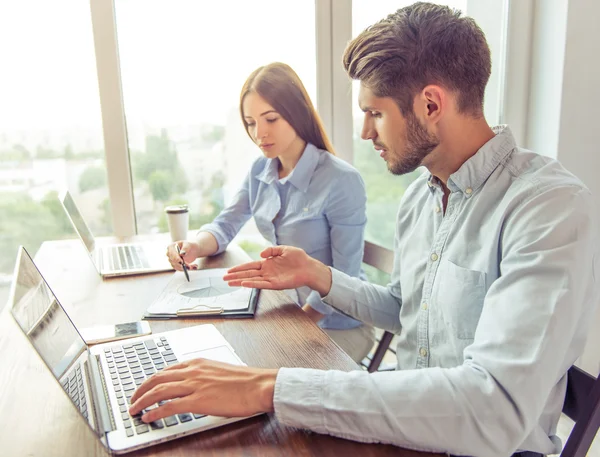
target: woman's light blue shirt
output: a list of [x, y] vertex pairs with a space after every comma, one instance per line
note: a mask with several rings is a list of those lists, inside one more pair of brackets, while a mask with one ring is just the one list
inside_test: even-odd
[[[249, 218], [253, 217], [261, 235], [274, 245], [288, 245], [301, 248], [314, 258], [351, 276], [360, 277], [364, 245], [364, 231], [366, 223], [366, 193], [364, 183], [358, 171], [339, 158], [308, 143], [295, 168], [287, 177], [280, 179], [278, 174], [279, 160], [261, 157], [254, 162], [241, 188], [234, 197], [232, 202], [212, 223], [202, 226], [200, 230], [214, 234], [218, 244], [218, 253], [223, 252]], [[307, 304], [326, 316], [318, 323], [322, 328], [347, 329], [359, 326], [360, 322], [335, 310], [321, 300], [319, 294], [306, 287], [297, 289], [300, 305]]]

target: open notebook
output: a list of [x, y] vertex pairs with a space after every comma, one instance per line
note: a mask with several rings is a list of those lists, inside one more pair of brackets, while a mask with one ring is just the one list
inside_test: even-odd
[[252, 317], [255, 312], [259, 294], [259, 290], [239, 287], [231, 287], [222, 279], [227, 269], [206, 269], [204, 270], [189, 270], [190, 281], [187, 280], [183, 272], [176, 272], [163, 290], [146, 311], [144, 318], [149, 319], [159, 319], [183, 317], [213, 317], [217, 314], [221, 317]]

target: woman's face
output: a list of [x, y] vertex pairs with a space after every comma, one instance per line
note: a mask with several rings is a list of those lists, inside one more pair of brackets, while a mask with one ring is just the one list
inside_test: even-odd
[[243, 114], [248, 127], [248, 131], [252, 139], [261, 149], [264, 155], [268, 158], [274, 158], [285, 154], [293, 144], [300, 140], [296, 132], [286, 120], [270, 105], [259, 95], [255, 92], [251, 92], [245, 96], [242, 105]]

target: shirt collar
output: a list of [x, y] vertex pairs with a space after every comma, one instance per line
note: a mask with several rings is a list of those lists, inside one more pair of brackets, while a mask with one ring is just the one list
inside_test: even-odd
[[[462, 164], [460, 168], [449, 177], [447, 185], [448, 189], [453, 192], [460, 191], [468, 198], [474, 194], [483, 184], [489, 177], [499, 164], [503, 162], [507, 157], [516, 147], [516, 142], [512, 133], [509, 127], [505, 125], [493, 127], [495, 136], [482, 146], [475, 154]], [[439, 187], [439, 180], [434, 176], [430, 174], [427, 184], [432, 192]]]
[[[318, 163], [320, 156], [320, 150], [314, 145], [307, 143], [306, 147], [294, 169], [285, 179], [298, 189], [304, 193], [307, 189]], [[278, 171], [279, 165], [279, 158], [267, 160], [263, 169], [255, 178], [267, 184], [271, 184], [279, 179]]]

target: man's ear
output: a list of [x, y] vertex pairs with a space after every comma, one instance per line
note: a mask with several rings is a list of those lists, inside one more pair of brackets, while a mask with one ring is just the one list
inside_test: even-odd
[[446, 93], [444, 89], [436, 85], [427, 85], [420, 93], [417, 98], [420, 109], [414, 112], [420, 112], [424, 122], [436, 124], [440, 119], [443, 114], [446, 107]]

